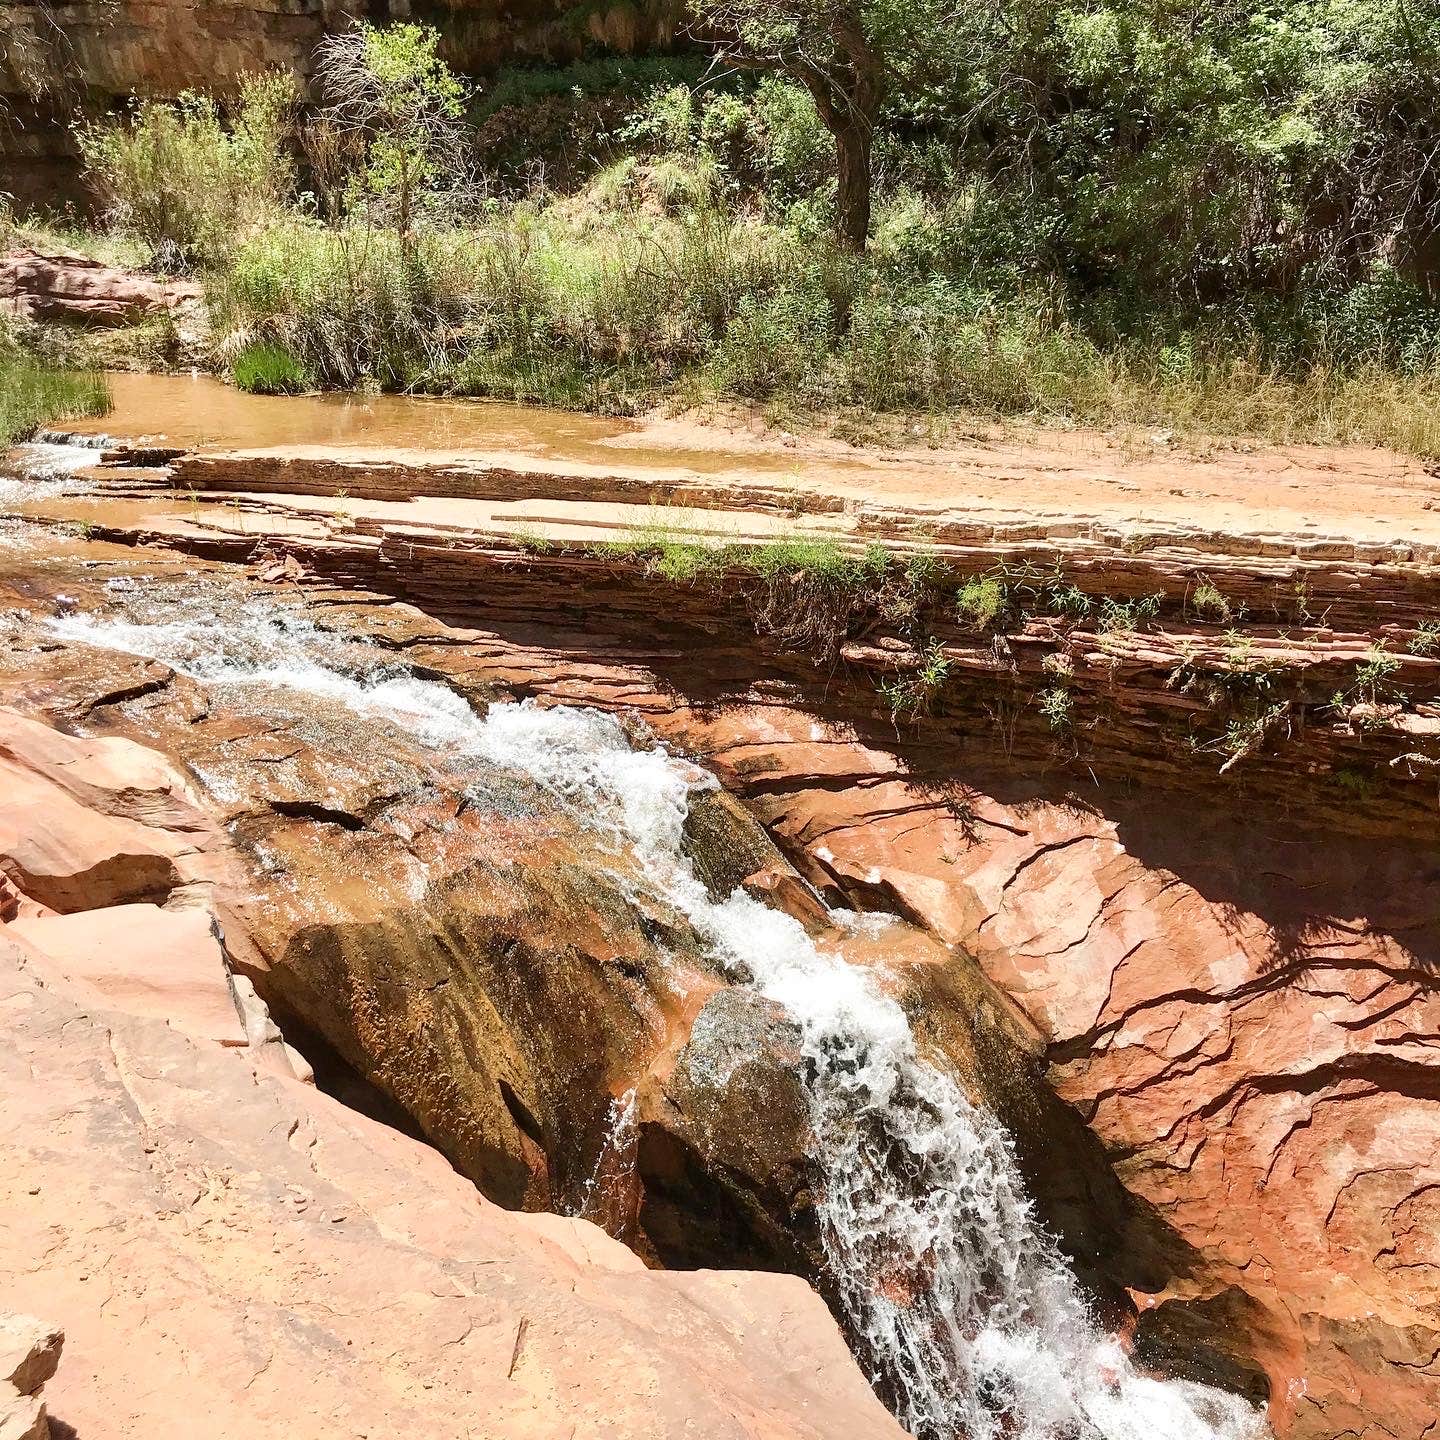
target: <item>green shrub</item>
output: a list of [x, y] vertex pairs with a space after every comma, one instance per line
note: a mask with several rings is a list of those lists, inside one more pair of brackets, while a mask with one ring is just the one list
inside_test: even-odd
[[879, 693], [890, 709], [892, 719], [898, 722], [902, 716], [917, 718], [929, 712], [935, 701], [945, 689], [953, 663], [945, 654], [940, 642], [932, 637], [920, 648], [916, 667], [878, 685]]
[[1037, 695], [1037, 705], [1041, 715], [1052, 729], [1059, 731], [1069, 730], [1073, 722], [1073, 702], [1068, 690], [1063, 687], [1055, 686], [1042, 691]]
[[395, 233], [357, 224], [332, 230], [292, 222], [256, 234], [241, 241], [227, 273], [209, 291], [212, 316], [226, 352], [239, 355], [256, 342], [281, 347], [307, 376], [324, 385], [348, 387], [370, 379], [390, 389], [405, 389], [445, 371], [457, 350], [460, 328], [472, 311], [477, 284], [475, 258], [468, 240], [422, 232], [408, 245]]
[[313, 388], [309, 374], [301, 363], [283, 345], [258, 340], [247, 345], [235, 356], [231, 366], [233, 379], [238, 388], [254, 393], [270, 395], [297, 394]]
[[993, 576], [975, 576], [965, 582], [956, 596], [956, 613], [959, 620], [978, 629], [988, 628], [1004, 613], [1007, 603], [1006, 589], [1000, 580]]
[[774, 294], [743, 296], [729, 323], [716, 359], [715, 370], [721, 389], [743, 396], [762, 398], [779, 393], [800, 398], [823, 398], [821, 379], [833, 348], [834, 313], [827, 296], [815, 286], [803, 288], [783, 284]]
[[174, 104], [142, 100], [128, 119], [83, 125], [76, 132], [88, 180], [97, 190], [116, 226], [146, 244], [161, 265], [178, 268], [220, 260], [246, 229], [275, 216], [293, 194], [295, 176], [288, 155], [288, 133], [295, 97], [292, 79], [278, 72], [244, 78], [234, 123], [227, 128], [217, 103], [207, 96], [186, 92]]

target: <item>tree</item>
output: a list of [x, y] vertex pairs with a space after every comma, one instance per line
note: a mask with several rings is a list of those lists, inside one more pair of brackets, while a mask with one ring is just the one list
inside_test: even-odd
[[940, 84], [953, 50], [948, 23], [954, 13], [947, 0], [696, 0], [697, 36], [714, 46], [722, 63], [781, 72], [804, 85], [835, 142], [837, 179], [836, 230], [843, 244], [862, 251], [867, 241], [871, 207], [873, 143], [883, 103], [897, 81], [913, 93]]
[[341, 141], [347, 140], [363, 158], [359, 179], [368, 202], [386, 211], [408, 243], [422, 202], [442, 190], [458, 191], [469, 168], [469, 133], [464, 121], [467, 88], [438, 55], [439, 34], [431, 27], [406, 23], [382, 29], [363, 22], [353, 30], [325, 37], [316, 50], [316, 82], [323, 103], [322, 117]]

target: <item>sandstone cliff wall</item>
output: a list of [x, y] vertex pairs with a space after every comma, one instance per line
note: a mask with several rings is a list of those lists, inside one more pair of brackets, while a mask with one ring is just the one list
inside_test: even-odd
[[304, 77], [316, 41], [352, 14], [380, 20], [425, 19], [442, 30], [446, 58], [461, 71], [475, 74], [509, 61], [567, 62], [593, 47], [624, 53], [668, 44], [680, 9], [670, 0], [610, 0], [576, 8], [557, 0], [479, 0], [473, 3], [411, 5], [408, 0], [354, 6], [335, 0], [245, 0], [241, 3], [178, 4], [163, 0], [86, 0], [53, 5], [41, 0], [5, 0], [0, 6], [0, 193], [13, 193], [22, 207], [80, 198], [76, 153], [68, 132], [75, 114], [104, 114], [132, 96], [169, 98], [191, 88], [226, 94], [244, 73], [282, 67]]

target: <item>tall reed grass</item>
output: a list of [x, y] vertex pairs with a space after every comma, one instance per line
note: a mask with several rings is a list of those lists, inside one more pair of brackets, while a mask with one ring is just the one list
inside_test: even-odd
[[569, 207], [514, 207], [484, 226], [423, 234], [408, 248], [392, 233], [361, 225], [332, 229], [290, 220], [242, 241], [211, 293], [222, 352], [233, 359], [259, 345], [279, 346], [316, 383], [486, 395], [579, 408], [634, 412], [681, 384], [691, 397], [778, 401], [801, 409], [1023, 417], [1085, 425], [1161, 427], [1192, 436], [1386, 445], [1425, 456], [1440, 455], [1440, 365], [1400, 368], [1379, 359], [1280, 361], [1224, 347], [1123, 344], [1103, 348], [1065, 317], [1000, 301], [938, 276], [915, 278], [875, 260], [861, 260], [789, 230], [712, 212], [681, 215], [585, 213]]
[[8, 343], [0, 335], [0, 447], [24, 440], [46, 425], [108, 413], [111, 405], [109, 389], [101, 375], [51, 370], [15, 345]]

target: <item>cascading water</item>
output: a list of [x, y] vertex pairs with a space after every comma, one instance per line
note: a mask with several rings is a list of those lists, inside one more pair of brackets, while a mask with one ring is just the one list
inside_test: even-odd
[[[658, 747], [637, 751], [613, 717], [581, 709], [498, 703], [481, 719], [452, 691], [389, 666], [375, 647], [340, 640], [292, 614], [252, 607], [239, 625], [200, 602], [164, 621], [65, 616], [51, 624], [65, 638], [149, 656], [214, 684], [294, 689], [397, 724], [453, 761], [471, 758], [527, 777], [581, 816], [602, 838], [637, 857], [648, 884], [687, 915], [723, 966], [784, 1007], [799, 1029], [815, 1142], [819, 1220], [832, 1284], [867, 1363], [897, 1399], [900, 1418], [914, 1433], [954, 1440], [1241, 1440], [1265, 1432], [1257, 1413], [1237, 1398], [1188, 1382], [1153, 1380], [1136, 1372], [1117, 1344], [1097, 1329], [1059, 1252], [1032, 1214], [1007, 1135], [920, 1053], [906, 1015], [870, 970], [848, 964], [841, 950], [816, 943], [796, 920], [739, 892], [713, 901], [683, 851], [682, 836], [690, 795], [715, 780]], [[840, 926], [879, 925], [873, 918], [836, 914]]]
[[637, 1125], [637, 1091], [632, 1087], [611, 1102], [605, 1131], [591, 1171], [577, 1201], [568, 1213], [602, 1225], [619, 1238], [623, 1238], [632, 1198], [625, 1180], [634, 1168], [638, 1138]]
[[27, 500], [68, 489], [78, 471], [97, 465], [100, 450], [113, 442], [103, 436], [77, 436], [43, 432], [33, 440], [13, 447], [8, 453], [0, 445], [0, 460], [5, 463], [0, 472], [0, 504]]

